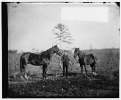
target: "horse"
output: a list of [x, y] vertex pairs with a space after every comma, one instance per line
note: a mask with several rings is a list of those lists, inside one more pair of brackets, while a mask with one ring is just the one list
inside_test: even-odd
[[74, 57], [75, 59], [78, 55], [79, 58], [78, 61], [80, 65], [81, 69], [81, 73], [83, 74], [83, 64], [85, 69], [86, 75], [87, 77], [87, 70], [86, 65], [90, 65], [90, 66], [92, 69], [92, 73], [93, 75], [97, 75], [95, 71], [96, 58], [93, 54], [89, 54], [87, 55], [80, 51], [79, 48], [75, 48], [74, 53]]
[[29, 52], [23, 53], [20, 58], [20, 70], [21, 74], [25, 77], [24, 78], [28, 79], [28, 78], [25, 72], [25, 67], [28, 65], [26, 64], [30, 64], [36, 66], [43, 66], [43, 79], [47, 78], [46, 77], [46, 72], [48, 64], [49, 66], [50, 60], [51, 58], [54, 53], [58, 54], [60, 57], [61, 53], [60, 50], [57, 46], [56, 44], [55, 46], [54, 46], [47, 50], [42, 52], [39, 54], [37, 54]]

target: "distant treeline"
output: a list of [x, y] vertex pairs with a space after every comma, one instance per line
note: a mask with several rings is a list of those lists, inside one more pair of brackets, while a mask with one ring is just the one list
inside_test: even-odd
[[8, 50], [8, 53], [17, 53], [17, 50]]
[[[8, 53], [25, 53], [25, 51], [12, 50], [8, 50]], [[39, 53], [43, 51], [41, 51], [34, 51], [34, 53]]]
[[[100, 51], [104, 50], [102, 51], [109, 50], [107, 51], [118, 50], [119, 52], [119, 48], [108, 48], [106, 49], [93, 49], [89, 50], [91, 49], [82, 50], [80, 51], [85, 51], [86, 52], [91, 51], [96, 52], [94, 51], [98, 51], [102, 50]], [[8, 53], [18, 53], [18, 50], [8, 50]], [[41, 53], [43, 51], [34, 51], [34, 53]], [[62, 52], [65, 50], [61, 49], [61, 53]], [[22, 53], [26, 53], [23, 51], [19, 52]], [[69, 52], [71, 52], [71, 50], [66, 50]]]

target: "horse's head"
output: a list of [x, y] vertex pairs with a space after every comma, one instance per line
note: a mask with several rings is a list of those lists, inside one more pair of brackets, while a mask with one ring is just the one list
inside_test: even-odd
[[61, 56], [61, 52], [57, 45], [56, 45], [52, 47], [53, 51], [53, 53], [55, 53], [59, 55], [60, 56]]
[[75, 48], [74, 53], [74, 58], [76, 58], [79, 52], [79, 48]]

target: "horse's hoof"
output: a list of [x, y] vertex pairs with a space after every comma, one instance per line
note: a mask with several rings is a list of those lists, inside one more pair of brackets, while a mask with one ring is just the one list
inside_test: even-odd
[[85, 74], [83, 75], [87, 76], [89, 75]]
[[28, 76], [26, 75], [24, 76], [26, 80], [28, 80]]
[[91, 78], [89, 76], [85, 75], [86, 78], [90, 80]]
[[95, 77], [97, 74], [98, 73], [95, 73]]
[[45, 77], [42, 79], [47, 79]]
[[92, 72], [94, 73], [92, 74], [96, 76], [98, 74], [96, 72]]

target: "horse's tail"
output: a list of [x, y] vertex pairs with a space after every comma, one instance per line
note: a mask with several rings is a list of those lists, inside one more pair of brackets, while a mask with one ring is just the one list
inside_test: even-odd
[[22, 54], [20, 58], [20, 72], [22, 73], [24, 69], [25, 72], [25, 65], [27, 65], [29, 56], [30, 56], [30, 52], [25, 52], [27, 53]]
[[20, 69], [21, 75], [24, 69], [25, 60], [24, 56], [27, 54], [25, 53], [21, 55], [20, 60]]

